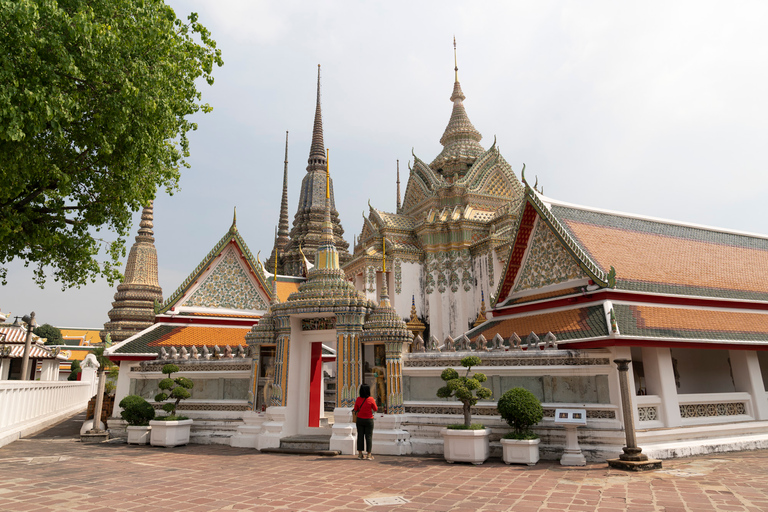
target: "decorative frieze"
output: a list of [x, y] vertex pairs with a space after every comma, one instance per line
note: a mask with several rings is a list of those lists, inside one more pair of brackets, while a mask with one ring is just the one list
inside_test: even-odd
[[[517, 357], [513, 354], [505, 357], [494, 358], [483, 356], [483, 361], [482, 366], [487, 367], [500, 367], [511, 366], [515, 367], [526, 366], [586, 366], [609, 365], [609, 358], [557, 356], [539, 357]], [[408, 354], [404, 360], [404, 367], [414, 368], [425, 367], [460, 367], [461, 352], [457, 352], [449, 357], [427, 358], [422, 358], [417, 354]]]
[[[208, 372], [231, 371], [251, 371], [251, 363], [235, 362], [230, 363], [218, 362], [195, 362], [173, 361], [174, 364], [177, 364], [182, 372]], [[161, 372], [163, 366], [170, 361], [164, 361], [160, 363], [143, 363], [139, 366], [132, 366], [130, 372]]]
[[[447, 405], [413, 406], [405, 405], [405, 412], [412, 414], [429, 414], [452, 415], [459, 415], [463, 414], [461, 404], [457, 402], [456, 405]], [[600, 409], [587, 409], [587, 419], [615, 419], [616, 415], [614, 410]], [[472, 416], [500, 416], [497, 408], [493, 406], [478, 406], [470, 408]], [[554, 418], [556, 409], [552, 408], [544, 408], [544, 418]]]
[[331, 317], [317, 318], [312, 318], [302, 319], [301, 323], [301, 327], [302, 331], [329, 330], [336, 329], [336, 316]]
[[658, 410], [656, 406], [643, 406], [638, 408], [638, 413], [639, 421], [654, 421], [659, 419], [658, 414]]
[[681, 404], [679, 407], [681, 418], [698, 418], [705, 417], [728, 416], [743, 415], [747, 413], [744, 402], [732, 402], [730, 403], [717, 403]]

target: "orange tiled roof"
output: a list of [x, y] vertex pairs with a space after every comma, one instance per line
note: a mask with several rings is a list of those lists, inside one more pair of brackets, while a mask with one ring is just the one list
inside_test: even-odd
[[727, 311], [687, 308], [677, 308], [640, 305], [626, 305], [616, 304], [614, 307], [621, 334], [628, 336], [666, 337], [679, 338], [718, 339], [728, 339], [740, 341], [768, 341], [768, 313], [762, 312]]
[[548, 332], [552, 332], [560, 340], [587, 338], [608, 335], [603, 306], [595, 306], [509, 318], [493, 319], [490, 323], [479, 326], [466, 334], [473, 340], [482, 333], [489, 341], [498, 333], [506, 339], [514, 333], [524, 339], [530, 332], [534, 332], [541, 337]]
[[62, 336], [62, 338], [67, 339], [79, 338], [91, 344], [102, 343], [99, 334], [99, 330], [87, 329], [60, 329]]
[[283, 282], [278, 279], [277, 284], [277, 288], [278, 300], [281, 302], [285, 302], [290, 294], [298, 291], [300, 282]]
[[227, 345], [234, 347], [246, 344], [245, 337], [250, 328], [246, 327], [229, 327], [163, 324], [155, 324], [116, 349], [114, 354], [134, 354], [159, 353], [161, 348], [174, 346], [178, 348], [196, 346], [200, 350], [204, 344], [211, 348], [216, 345], [222, 348]]
[[705, 228], [698, 228], [555, 205], [551, 210], [581, 246], [605, 272], [614, 265], [617, 275], [617, 288], [677, 294], [768, 300], [768, 240], [753, 236], [728, 233]]

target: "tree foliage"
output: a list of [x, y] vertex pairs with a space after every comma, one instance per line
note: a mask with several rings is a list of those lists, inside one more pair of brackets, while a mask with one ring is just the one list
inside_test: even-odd
[[487, 378], [485, 374], [477, 372], [474, 375], [470, 376], [471, 367], [481, 365], [481, 359], [476, 356], [466, 356], [461, 361], [461, 365], [467, 368], [466, 374], [462, 377], [454, 368], [446, 368], [441, 375], [441, 379], [446, 382], [446, 385], [438, 389], [437, 394], [438, 398], [449, 398], [454, 397], [463, 403], [464, 427], [470, 429], [471, 421], [471, 407], [475, 405], [479, 399], [486, 399], [492, 397], [492, 391], [482, 386], [482, 382], [486, 382]]
[[120, 401], [119, 405], [123, 410], [120, 414], [123, 419], [131, 426], [147, 426], [151, 420], [155, 418], [155, 409], [143, 397], [136, 395], [128, 395]]
[[[159, 186], [172, 193], [177, 187], [180, 170], [189, 154], [188, 132], [197, 128], [189, 117], [197, 111], [210, 112], [195, 84], [200, 77], [213, 84], [212, 67], [223, 63], [215, 42], [193, 12], [184, 22], [161, 0], [0, 0], [0, 145], [0, 278], [5, 284], [7, 269], [2, 266], [16, 259], [35, 266], [35, 281], [42, 287], [46, 279], [45, 267], [51, 267], [53, 278], [65, 287], [79, 286], [102, 275], [112, 284], [119, 278], [119, 258], [125, 254], [125, 240], [130, 231], [132, 214], [153, 199]], [[101, 237], [100, 231], [114, 232], [110, 241]]]
[[45, 345], [59, 345], [63, 343], [63, 339], [61, 331], [57, 328], [47, 323], [37, 326], [33, 331], [33, 333], [38, 336], [46, 339]]
[[517, 439], [534, 439], [537, 437], [529, 428], [543, 419], [543, 408], [540, 402], [533, 393], [522, 387], [515, 387], [505, 392], [499, 400], [497, 405], [500, 416], [513, 428], [512, 438]]
[[178, 405], [182, 399], [186, 399], [192, 397], [189, 389], [193, 388], [194, 384], [190, 379], [183, 377], [171, 378], [171, 375], [179, 371], [178, 365], [170, 364], [165, 364], [162, 369], [162, 373], [169, 376], [161, 380], [158, 385], [161, 391], [155, 397], [155, 402], [162, 402], [170, 398], [175, 399], [175, 402], [171, 402], [164, 404], [162, 408], [172, 417], [176, 418], [176, 410]]
[[70, 374], [67, 379], [69, 381], [77, 381], [78, 377], [82, 370], [79, 360], [72, 360], [71, 365]]

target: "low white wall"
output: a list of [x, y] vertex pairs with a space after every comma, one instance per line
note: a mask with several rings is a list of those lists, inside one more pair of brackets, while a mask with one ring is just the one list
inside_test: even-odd
[[85, 409], [91, 396], [91, 385], [87, 382], [33, 381], [0, 381], [0, 446], [4, 446], [23, 436], [33, 434], [61, 420], [69, 415]]

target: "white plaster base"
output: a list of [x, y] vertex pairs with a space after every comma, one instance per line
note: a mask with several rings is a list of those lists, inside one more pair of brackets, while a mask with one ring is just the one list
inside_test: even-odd
[[356, 452], [356, 430], [355, 426], [352, 422], [352, 408], [347, 407], [343, 408], [338, 407], [334, 409], [334, 422], [329, 446], [330, 450], [336, 450], [345, 455], [354, 455]]
[[515, 463], [520, 464], [535, 465], [539, 459], [539, 449], [540, 439], [525, 440], [507, 439], [503, 438], [500, 440], [502, 448], [502, 459], [507, 464]]
[[404, 415], [375, 415], [374, 423], [373, 442], [373, 454], [396, 455], [409, 455], [412, 451], [410, 440], [410, 434], [400, 427], [404, 420]]
[[144, 445], [148, 445], [150, 438], [151, 426], [126, 426], [127, 438], [127, 443], [129, 444]]
[[154, 420], [150, 421], [151, 430], [150, 439], [151, 446], [171, 447], [185, 445], [189, 443], [190, 437], [190, 432], [193, 420], [187, 419], [188, 420], [170, 421], [166, 421]]
[[230, 439], [230, 446], [234, 447], [251, 448], [256, 448], [257, 440], [258, 436], [262, 430], [263, 424], [266, 418], [266, 413], [257, 413], [253, 411], [249, 411], [243, 414], [243, 421], [245, 424], [238, 427], [236, 432]]
[[586, 466], [586, 460], [582, 452], [578, 442], [577, 425], [565, 425], [566, 437], [566, 445], [562, 456], [559, 463], [564, 466]]
[[266, 408], [266, 419], [262, 424], [262, 429], [256, 439], [256, 449], [261, 450], [265, 448], [279, 448], [281, 438], [286, 436], [284, 430], [286, 418], [286, 407], [281, 407], [275, 406]]
[[447, 462], [452, 463], [457, 461], [462, 462], [469, 462], [476, 465], [482, 464], [489, 456], [489, 437], [492, 430], [487, 428], [479, 430], [456, 430], [447, 428], [441, 430], [441, 434], [444, 444], [444, 457]]
[[[94, 421], [95, 420], [92, 419], [84, 421], [81, 427], [80, 432], [81, 435], [85, 434], [86, 432], [92, 430], [94, 425]], [[106, 431], [106, 427], [103, 422], [99, 421], [99, 429], [103, 431]]]

